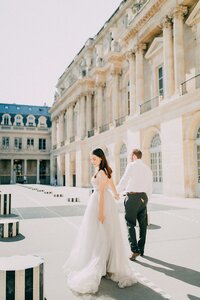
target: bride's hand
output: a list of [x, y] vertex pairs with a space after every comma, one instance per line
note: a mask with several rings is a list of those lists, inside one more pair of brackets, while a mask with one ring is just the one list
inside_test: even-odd
[[103, 223], [105, 219], [104, 213], [101, 211], [99, 211], [98, 219], [103, 225]]
[[120, 197], [119, 193], [118, 193], [114, 195], [114, 198], [117, 200], [121, 199], [120, 198]]

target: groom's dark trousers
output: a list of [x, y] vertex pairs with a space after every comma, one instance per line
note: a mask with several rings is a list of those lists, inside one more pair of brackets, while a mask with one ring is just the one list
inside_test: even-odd
[[[125, 219], [127, 224], [128, 230], [128, 236], [131, 249], [132, 252], [139, 253], [143, 255], [146, 238], [147, 224], [147, 205], [148, 199], [146, 193], [136, 193], [132, 192], [134, 193], [127, 193], [124, 201], [125, 209]], [[139, 228], [139, 239], [137, 243], [137, 241], [135, 228], [136, 224], [136, 220], [138, 220]]]

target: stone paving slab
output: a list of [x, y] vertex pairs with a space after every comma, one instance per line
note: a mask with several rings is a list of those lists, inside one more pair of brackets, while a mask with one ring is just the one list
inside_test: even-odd
[[[20, 223], [20, 231], [23, 239], [4, 242], [0, 241], [0, 256], [24, 255], [29, 254], [41, 255], [45, 261], [44, 279], [45, 287], [45, 295], [48, 300], [114, 300], [155, 300], [160, 299], [183, 300], [189, 299], [194, 300], [200, 299], [200, 258], [199, 254], [200, 246], [200, 199], [187, 199], [169, 198], [156, 195], [149, 204], [149, 209], [151, 220], [151, 224], [148, 228], [147, 241], [145, 252], [146, 257], [139, 257], [136, 262], [129, 262], [137, 275], [139, 282], [132, 287], [124, 289], [119, 289], [116, 283], [106, 279], [102, 279], [99, 291], [96, 295], [88, 295], [82, 296], [73, 294], [66, 286], [65, 278], [62, 271], [62, 267], [69, 253], [78, 229], [81, 223], [83, 213], [85, 209], [85, 205], [80, 204], [67, 204], [62, 200], [54, 199], [50, 196], [26, 189], [22, 186], [9, 186], [9, 190], [14, 195], [12, 212], [14, 216], [21, 218]], [[129, 251], [128, 243], [126, 237], [127, 231], [123, 214], [123, 203], [119, 203], [118, 206], [120, 212], [120, 221], [126, 247], [126, 253], [123, 255], [128, 255]]]

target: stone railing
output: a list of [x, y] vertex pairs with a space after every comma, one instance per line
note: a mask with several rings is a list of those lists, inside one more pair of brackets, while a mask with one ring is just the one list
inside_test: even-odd
[[181, 83], [180, 88], [180, 95], [183, 95], [191, 91], [195, 91], [193, 90], [200, 88], [200, 73], [196, 75]]
[[75, 140], [75, 136], [71, 136], [73, 137], [70, 137], [70, 143], [74, 142]]
[[140, 105], [140, 114], [142, 114], [150, 110], [151, 110], [159, 105], [159, 96], [157, 96], [147, 101]]
[[116, 127], [121, 126], [125, 121], [125, 116], [121, 117], [115, 120], [115, 123]]
[[105, 132], [105, 131], [109, 130], [109, 123], [107, 124], [105, 124], [99, 127], [99, 133]]
[[88, 132], [88, 138], [94, 136], [94, 129], [90, 130]]

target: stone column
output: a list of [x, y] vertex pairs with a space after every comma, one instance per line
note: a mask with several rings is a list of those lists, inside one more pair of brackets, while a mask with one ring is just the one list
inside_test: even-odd
[[183, 147], [183, 124], [182, 117], [176, 118], [171, 120], [162, 122], [160, 126], [161, 126], [161, 138], [162, 142], [161, 146], [162, 152], [162, 160], [163, 182], [163, 193], [169, 196], [171, 195], [176, 196], [185, 197], [184, 174], [184, 170]]
[[40, 161], [38, 158], [37, 163], [37, 178], [36, 183], [39, 184], [40, 184]]
[[183, 23], [183, 19], [184, 15], [187, 11], [187, 8], [183, 6], [179, 6], [174, 10], [173, 14], [174, 30], [174, 67], [175, 87], [175, 92], [178, 93], [180, 92], [180, 85], [185, 79], [185, 71], [184, 50], [184, 38]]
[[68, 111], [68, 124], [67, 122], [68, 134], [67, 133], [68, 136], [69, 141], [70, 139], [73, 135], [73, 106], [71, 106], [73, 105], [69, 106]]
[[63, 181], [62, 166], [62, 160], [61, 155], [58, 155], [57, 158], [57, 183], [60, 187], [61, 186], [63, 185]]
[[82, 163], [82, 154], [81, 150], [77, 150], [76, 153], [76, 187], [82, 187], [82, 178], [83, 174]]
[[70, 153], [66, 153], [65, 156], [65, 185], [69, 187], [70, 186], [72, 186], [71, 178], [72, 178], [71, 174], [71, 170], [70, 165], [71, 167], [70, 157]]
[[52, 147], [53, 149], [56, 144], [57, 137], [56, 136], [57, 131], [56, 128], [56, 121], [54, 118], [52, 121], [52, 126], [51, 130], [52, 132], [51, 136], [52, 140], [51, 139], [52, 145]]
[[51, 185], [54, 185], [55, 183], [55, 157], [52, 155], [51, 154], [50, 161], [50, 179]]
[[102, 125], [103, 109], [102, 105], [103, 99], [103, 92], [104, 82], [98, 82], [96, 83], [97, 95], [97, 100], [96, 98], [97, 104], [97, 128], [101, 127], [103, 124]]
[[15, 160], [11, 159], [11, 171], [10, 175], [11, 173], [10, 178], [10, 184], [13, 184], [14, 182], [14, 169], [13, 171], [14, 167], [14, 161]]
[[163, 48], [164, 68], [164, 98], [168, 98], [173, 94], [174, 90], [174, 68], [173, 49], [173, 40], [172, 25], [167, 16], [163, 21], [162, 25], [163, 27]]
[[130, 50], [127, 54], [127, 58], [129, 62], [129, 77], [130, 95], [130, 115], [133, 115], [136, 110], [136, 98], [135, 100], [136, 94], [135, 95], [136, 90], [136, 86], [135, 79], [136, 81], [135, 74], [135, 54], [131, 51]]
[[27, 161], [28, 160], [24, 159], [24, 176], [27, 180]]
[[86, 132], [85, 127], [85, 96], [83, 95], [81, 95], [80, 102], [80, 139], [83, 139], [85, 136], [85, 130]]
[[86, 111], [86, 121], [87, 135], [89, 130], [90, 131], [92, 128], [92, 93], [88, 93], [87, 96]]
[[60, 148], [61, 144], [64, 140], [64, 115], [62, 112], [59, 116], [58, 124], [58, 128], [59, 142], [59, 146]]
[[68, 122], [67, 112], [66, 110], [64, 117], [64, 140], [65, 142], [68, 138], [68, 129], [67, 131], [68, 126], [67, 122]]
[[119, 75], [121, 71], [121, 69], [113, 69], [112, 73], [113, 79], [113, 85], [112, 102], [112, 121], [114, 125], [115, 123], [115, 119], [116, 121], [119, 117], [119, 94], [120, 96], [119, 87]]
[[144, 44], [139, 44], [136, 48], [136, 53], [135, 51], [136, 59], [136, 108], [137, 112], [139, 109], [139, 105], [143, 103], [144, 101], [144, 58], [143, 53], [145, 48], [146, 50], [146, 45]]

